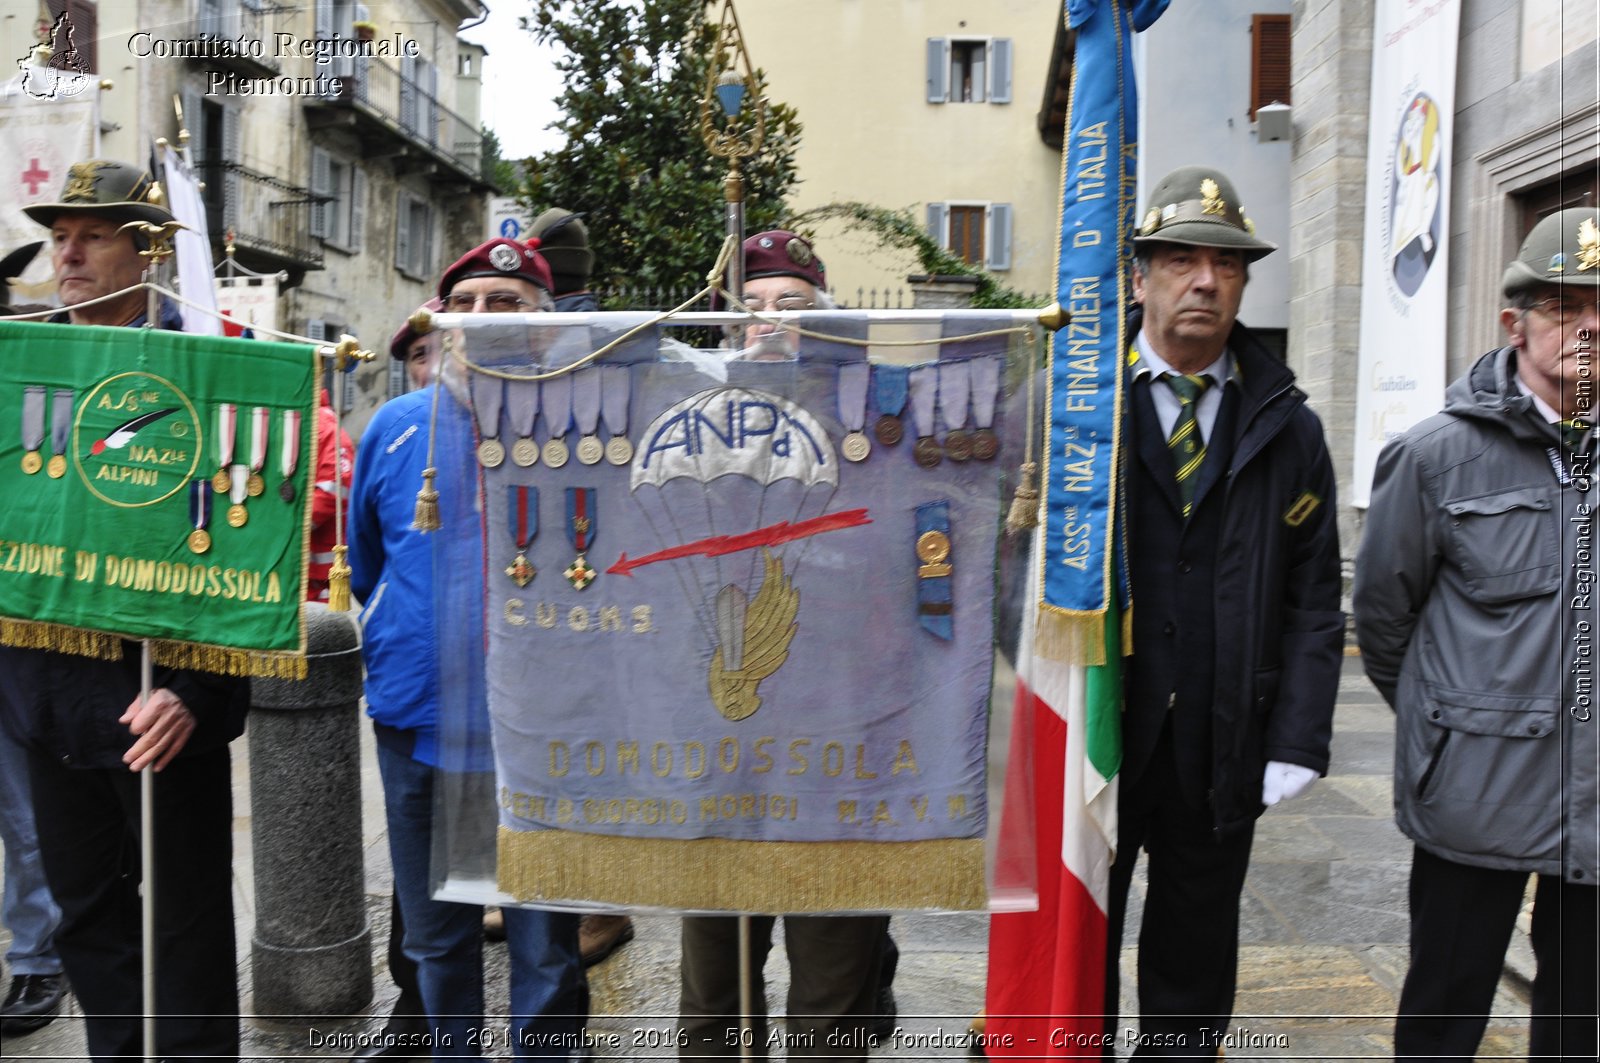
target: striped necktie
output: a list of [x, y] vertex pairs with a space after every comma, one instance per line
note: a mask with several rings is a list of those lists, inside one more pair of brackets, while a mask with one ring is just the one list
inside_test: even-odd
[[1192, 511], [1197, 475], [1205, 457], [1205, 445], [1196, 417], [1196, 406], [1200, 398], [1213, 382], [1211, 377], [1201, 374], [1186, 374], [1162, 373], [1161, 378], [1173, 391], [1179, 402], [1179, 411], [1167, 441], [1175, 462], [1176, 478], [1184, 519], [1188, 518]]
[[1592, 427], [1588, 422], [1577, 419], [1560, 421], [1559, 428], [1564, 443], [1569, 451], [1576, 453], [1585, 452], [1589, 441], [1588, 437]]

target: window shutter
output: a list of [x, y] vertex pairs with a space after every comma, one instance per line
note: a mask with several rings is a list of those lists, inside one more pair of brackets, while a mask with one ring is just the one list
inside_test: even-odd
[[986, 228], [988, 246], [986, 250], [986, 268], [993, 271], [1010, 269], [1011, 263], [1011, 220], [1012, 208], [1010, 204], [996, 203], [989, 206]]
[[1252, 17], [1252, 71], [1249, 116], [1254, 119], [1258, 108], [1272, 102], [1291, 103], [1291, 16], [1286, 14], [1259, 14]]
[[334, 35], [334, 0], [315, 0], [315, 37], [322, 40], [331, 39]]
[[397, 195], [396, 206], [396, 230], [394, 264], [403, 271], [408, 269], [411, 243], [410, 222], [411, 223], [409, 198], [402, 193]]
[[223, 24], [223, 14], [221, 9], [220, 0], [201, 0], [198, 13], [198, 27], [200, 35], [206, 37], [221, 37], [229, 35]]
[[348, 243], [351, 250], [360, 251], [364, 245], [365, 203], [367, 189], [365, 173], [359, 166], [352, 166], [351, 205], [349, 219], [350, 229]]
[[207, 172], [204, 168], [205, 164], [212, 161], [211, 154], [217, 145], [208, 145], [205, 139], [205, 123], [203, 111], [203, 99], [201, 91], [196, 87], [185, 85], [180, 93], [183, 110], [183, 124], [190, 134], [190, 155], [200, 179], [209, 182], [218, 178], [220, 171]]
[[418, 128], [416, 74], [417, 76], [417, 61], [413, 56], [402, 56], [400, 72], [400, 123], [407, 132], [416, 133]]
[[1012, 40], [1008, 38], [994, 38], [989, 45], [989, 60], [990, 80], [989, 103], [1011, 103]]
[[437, 147], [439, 138], [438, 69], [433, 63], [423, 60], [418, 61], [424, 75], [422, 87], [426, 95], [423, 103], [425, 126], [424, 132], [428, 142]]
[[224, 185], [224, 225], [237, 228], [241, 226], [243, 208], [241, 178], [238, 167], [243, 163], [240, 124], [240, 113], [238, 108], [224, 105], [222, 112], [222, 129], [223, 139], [221, 160], [225, 165], [221, 174]]
[[941, 247], [949, 246], [946, 228], [947, 207], [942, 203], [928, 203], [926, 211], [926, 228], [928, 236]]
[[417, 272], [419, 276], [428, 276], [435, 273], [433, 258], [433, 239], [434, 217], [431, 205], [418, 200], [418, 221], [422, 229], [421, 246], [421, 253], [417, 260]]
[[946, 86], [949, 62], [947, 40], [943, 38], [928, 38], [926, 44], [927, 102], [941, 104], [947, 101], [947, 90]]
[[326, 339], [325, 330], [325, 322], [321, 319], [309, 319], [307, 323], [307, 330], [306, 335], [314, 339], [321, 340]]
[[406, 362], [402, 359], [390, 358], [388, 366], [387, 395], [390, 399], [398, 397], [404, 393], [406, 378]]
[[327, 238], [329, 234], [329, 212], [332, 204], [319, 198], [330, 194], [331, 169], [329, 156], [321, 148], [312, 148], [311, 190], [313, 197], [309, 229], [311, 235], [320, 238]]

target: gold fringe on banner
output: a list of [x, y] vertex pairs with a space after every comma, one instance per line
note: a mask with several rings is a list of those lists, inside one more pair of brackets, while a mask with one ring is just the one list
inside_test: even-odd
[[123, 658], [122, 639], [114, 635], [49, 623], [4, 619], [0, 623], [0, 645], [29, 649], [39, 649], [107, 660], [119, 660]]
[[1088, 666], [1105, 665], [1104, 613], [1069, 611], [1041, 603], [1035, 635], [1035, 651], [1043, 658], [1075, 665]]
[[245, 650], [177, 641], [151, 640], [152, 660], [161, 666], [198, 670], [229, 676], [302, 680], [307, 676], [307, 663], [304, 655]]
[[762, 842], [721, 839], [679, 840], [606, 836], [556, 830], [515, 831], [502, 827], [498, 835], [499, 887], [522, 901], [591, 900], [615, 905], [783, 913], [909, 909], [983, 910], [987, 905], [982, 839], [947, 839], [894, 843], [840, 842]]
[[[294, 652], [254, 651], [181, 641], [151, 639], [152, 661], [166, 667], [192, 669], [233, 676], [304, 680], [307, 674], [307, 661], [303, 654]], [[137, 641], [113, 634], [41, 622], [0, 619], [0, 645], [29, 649], [37, 649], [113, 661], [124, 659], [124, 641]]]

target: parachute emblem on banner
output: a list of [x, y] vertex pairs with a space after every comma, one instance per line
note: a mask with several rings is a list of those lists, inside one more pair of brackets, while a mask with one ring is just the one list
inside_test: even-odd
[[[745, 720], [760, 708], [759, 684], [784, 666], [797, 630], [801, 596], [793, 581], [812, 535], [868, 522], [864, 513], [822, 519], [838, 487], [838, 461], [829, 435], [809, 412], [790, 400], [762, 392], [734, 387], [703, 391], [672, 406], [649, 423], [631, 469], [630, 486], [664, 549], [627, 565], [627, 569], [661, 560], [685, 562], [675, 567], [686, 598], [704, 632], [710, 653], [707, 686], [714, 708], [728, 720]], [[757, 529], [729, 526], [748, 513], [780, 515], [783, 520]]]

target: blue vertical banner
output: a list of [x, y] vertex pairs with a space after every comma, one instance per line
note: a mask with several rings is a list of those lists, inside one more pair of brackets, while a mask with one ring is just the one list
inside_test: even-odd
[[1047, 458], [1042, 494], [1045, 543], [1039, 591], [1041, 607], [1036, 649], [1045, 657], [1082, 664], [1105, 663], [1104, 619], [1119, 585], [1117, 490], [1125, 328], [1126, 267], [1135, 215], [1137, 105], [1130, 35], [1151, 25], [1166, 7], [1166, 0], [1066, 0], [1067, 26], [1076, 32], [1067, 135], [1064, 139], [1056, 301], [1070, 314], [1070, 323], [1054, 336], [1049, 371]]

